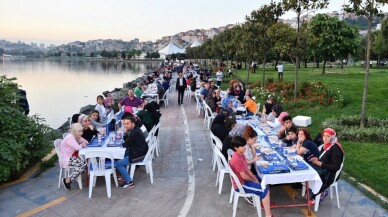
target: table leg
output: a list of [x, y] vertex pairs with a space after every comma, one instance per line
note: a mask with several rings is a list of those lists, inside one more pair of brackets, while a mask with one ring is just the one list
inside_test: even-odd
[[307, 190], [306, 194], [307, 198], [308, 210], [308, 216], [311, 216], [311, 206], [309, 202], [310, 197], [309, 193], [310, 195], [309, 191], [310, 193], [309, 188], [308, 181], [305, 182], [306, 188], [306, 192]]

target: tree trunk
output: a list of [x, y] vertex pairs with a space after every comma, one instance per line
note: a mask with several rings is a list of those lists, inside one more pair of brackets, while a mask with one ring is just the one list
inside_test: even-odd
[[247, 69], [247, 62], [245, 60], [244, 65], [245, 63], [245, 69]]
[[342, 59], [341, 61], [341, 69], [343, 69], [344, 64]]
[[319, 68], [320, 59], [318, 58], [317, 57], [316, 64], [316, 68]]
[[298, 98], [297, 97], [297, 93], [298, 87], [297, 89], [298, 81], [298, 80], [299, 60], [300, 44], [300, 12], [298, 12], [297, 15], [297, 44], [296, 42], [297, 49], [296, 60], [294, 70], [294, 99]]
[[262, 83], [263, 88], [265, 84], [265, 70], [266, 66], [265, 68], [266, 60], [266, 53], [264, 56], [263, 63], [263, 67], [262, 74], [263, 72]]
[[307, 59], [305, 59], [304, 62], [305, 68], [307, 68]]
[[370, 66], [370, 62], [371, 44], [371, 27], [372, 23], [373, 15], [370, 14], [368, 18], [368, 24], [367, 43], [367, 49], [365, 69], [365, 75], [364, 88], [362, 102], [361, 118], [360, 125], [361, 128], [364, 128], [366, 124], [366, 108], [368, 89], [368, 79]]
[[380, 68], [380, 56], [382, 55], [378, 55], [377, 58], [377, 68]]
[[322, 75], [326, 74], [325, 73], [326, 60], [325, 58], [323, 65]]

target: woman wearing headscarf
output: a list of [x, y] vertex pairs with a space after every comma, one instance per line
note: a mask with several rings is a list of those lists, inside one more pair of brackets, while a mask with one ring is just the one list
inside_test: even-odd
[[235, 120], [234, 119], [229, 119], [231, 120], [227, 120], [228, 123], [233, 121], [234, 120], [235, 124], [232, 124], [231, 126], [231, 130], [228, 135], [225, 138], [223, 141], [223, 146], [221, 151], [222, 153], [225, 157], [225, 159], [228, 159], [228, 155], [227, 153], [228, 149], [230, 149], [234, 150], [232, 146], [232, 145], [231, 141], [233, 137], [238, 136], [242, 137], [244, 131], [245, 125], [241, 123], [236, 123]]
[[318, 193], [312, 195], [312, 200], [314, 200], [315, 196], [321, 193], [321, 200], [325, 198], [328, 194], [327, 189], [330, 185], [336, 181], [335, 178], [336, 172], [340, 169], [344, 159], [344, 151], [341, 144], [338, 141], [336, 134], [334, 130], [330, 128], [325, 128], [322, 133], [322, 137], [324, 144], [321, 150], [320, 149], [320, 154], [319, 158], [315, 157], [311, 159], [312, 163], [316, 166], [315, 168], [320, 176], [323, 184], [321, 188]]
[[230, 130], [225, 126], [226, 115], [222, 113], [219, 113], [214, 119], [211, 126], [211, 131], [214, 135], [220, 139], [220, 141], [223, 141], [228, 134]]
[[81, 124], [83, 128], [83, 132], [82, 137], [88, 141], [89, 143], [95, 135], [96, 137], [98, 133], [98, 132], [93, 126], [91, 123], [91, 120], [89, 116], [84, 114], [80, 114], [78, 118], [78, 123], [80, 123]]

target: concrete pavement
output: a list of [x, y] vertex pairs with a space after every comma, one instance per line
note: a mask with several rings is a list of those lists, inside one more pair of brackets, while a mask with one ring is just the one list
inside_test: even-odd
[[[195, 101], [184, 98], [184, 105], [177, 106], [177, 93], [171, 93], [168, 107], [161, 106], [162, 116], [161, 120], [160, 141], [161, 155], [153, 161], [154, 179], [154, 184], [150, 184], [150, 179], [143, 166], [137, 169], [134, 176], [135, 188], [131, 189], [117, 189], [112, 182], [112, 198], [107, 198], [104, 178], [99, 178], [91, 199], [88, 198], [88, 188], [78, 189], [76, 183], [73, 183], [71, 191], [66, 191], [63, 187], [57, 188], [59, 171], [58, 166], [54, 167], [35, 177], [31, 177], [25, 181], [5, 187], [0, 189], [0, 217], [17, 216], [144, 216], [172, 216], [207, 216], [211, 217], [224, 216], [232, 216], [232, 205], [228, 203], [230, 194], [230, 177], [225, 175], [222, 194], [217, 194], [219, 188], [215, 188], [216, 172], [212, 172], [211, 163], [212, 152], [210, 144], [209, 131], [205, 129], [203, 122], [203, 116], [197, 117], [195, 109]], [[359, 216], [388, 217], [387, 211], [369, 199], [349, 184], [340, 179], [339, 184], [340, 204], [342, 208], [337, 208], [336, 199], [331, 200], [327, 197], [318, 210], [313, 216], [328, 217], [348, 217]], [[271, 196], [271, 201], [280, 204], [294, 202], [302, 202], [303, 198], [299, 197], [301, 189], [295, 190], [288, 185], [270, 186]], [[290, 217], [307, 215], [307, 209], [297, 208], [272, 209], [273, 214], [277, 217], [282, 216]], [[237, 211], [237, 216], [257, 216], [256, 209], [244, 200], [240, 198]]]

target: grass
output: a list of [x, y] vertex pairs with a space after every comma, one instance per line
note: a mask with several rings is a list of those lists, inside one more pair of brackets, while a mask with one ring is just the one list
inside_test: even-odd
[[[307, 68], [301, 67], [298, 75], [299, 81], [320, 81], [332, 87], [341, 91], [348, 103], [344, 108], [308, 108], [289, 110], [285, 108], [292, 116], [303, 115], [312, 117], [312, 124], [308, 127], [311, 132], [312, 137], [322, 130], [322, 123], [326, 118], [337, 117], [343, 115], [359, 115], [361, 112], [361, 107], [365, 75], [364, 70], [358, 66], [348, 67], [344, 69], [336, 68], [326, 68], [326, 75], [322, 75], [322, 68], [316, 68], [309, 64]], [[344, 171], [350, 176], [354, 177], [359, 181], [369, 186], [384, 196], [388, 198], [388, 174], [384, 163], [388, 158], [388, 144], [384, 143], [358, 143], [346, 141], [340, 141], [345, 148], [346, 158], [344, 166]], [[388, 68], [383, 68], [379, 69], [371, 68], [369, 75], [369, 83], [367, 103], [367, 116], [383, 118], [388, 118], [388, 113], [386, 109], [388, 106], [388, 99], [386, 95], [388, 92]], [[284, 80], [294, 81], [294, 69], [293, 65], [284, 65]], [[262, 79], [262, 68], [259, 68], [255, 75], [251, 73], [249, 83], [253, 83]], [[271, 78], [277, 79], [277, 71], [272, 67], [266, 69], [266, 79]], [[238, 70], [238, 78], [246, 82], [247, 70]], [[228, 84], [224, 83], [221, 88], [226, 88]]]

